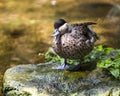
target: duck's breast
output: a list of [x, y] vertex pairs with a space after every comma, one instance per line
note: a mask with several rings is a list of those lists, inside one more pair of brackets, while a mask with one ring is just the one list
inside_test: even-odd
[[53, 46], [53, 48], [58, 55], [64, 58], [75, 59], [79, 59], [83, 57], [89, 53], [92, 49], [92, 46], [88, 46], [86, 43], [86, 40], [89, 40], [78, 30], [73, 30], [72, 28], [72, 31], [64, 34], [65, 35], [62, 35], [59, 43], [57, 44], [54, 43]]

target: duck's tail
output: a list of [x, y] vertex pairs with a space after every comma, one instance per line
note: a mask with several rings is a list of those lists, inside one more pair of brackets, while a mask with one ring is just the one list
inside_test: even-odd
[[92, 22], [85, 22], [80, 24], [87, 25], [93, 25], [98, 23]]
[[94, 22], [84, 22], [82, 23], [70, 24], [73, 26], [86, 26], [98, 24]]

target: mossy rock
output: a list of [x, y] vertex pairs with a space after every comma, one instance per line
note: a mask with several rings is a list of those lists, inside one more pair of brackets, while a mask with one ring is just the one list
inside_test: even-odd
[[72, 72], [64, 70], [61, 70], [55, 69], [61, 64], [57, 63], [41, 63], [43, 64], [31, 65], [33, 64], [25, 65], [19, 65], [15, 67], [8, 69], [5, 73], [3, 83], [3, 92], [5, 96], [120, 96], [120, 82], [112, 78], [101, 69], [95, 69], [91, 71], [83, 72], [80, 71], [76, 72]]

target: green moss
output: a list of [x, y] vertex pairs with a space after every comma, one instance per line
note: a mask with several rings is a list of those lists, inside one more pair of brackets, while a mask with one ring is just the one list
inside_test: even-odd
[[[84, 72], [72, 72], [66, 71], [65, 73], [64, 71], [64, 76], [68, 77], [67, 82], [74, 82], [72, 81], [76, 80], [76, 78], [85, 77], [88, 75]], [[64, 81], [64, 80], [63, 79], [63, 81]]]
[[6, 93], [13, 90], [17, 90], [14, 88], [9, 86], [5, 86], [4, 84], [3, 93]]
[[26, 92], [21, 92], [21, 93], [18, 91], [11, 91], [7, 93], [7, 96], [32, 96], [30, 93]]
[[17, 90], [16, 88], [8, 86], [4, 86], [3, 92], [5, 96], [32, 96], [30, 93], [23, 91], [22, 92]]

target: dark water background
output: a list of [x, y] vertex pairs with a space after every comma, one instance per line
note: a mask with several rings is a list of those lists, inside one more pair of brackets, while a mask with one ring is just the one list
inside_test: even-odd
[[[120, 1], [118, 0], [65, 0], [57, 0], [56, 5], [52, 5], [50, 0], [24, 0], [24, 2], [21, 0], [0, 0], [0, 89], [2, 89], [2, 81], [4, 73], [6, 69], [17, 65], [20, 64], [31, 64], [29, 63], [36, 64], [42, 62], [44, 62], [44, 55], [43, 55], [51, 45], [51, 43], [52, 39], [50, 35], [52, 34], [53, 30], [53, 23], [55, 19], [62, 18], [66, 19], [69, 23], [82, 22], [92, 21], [97, 23], [97, 25], [92, 26], [94, 31], [99, 35], [100, 39], [100, 40], [96, 42], [96, 45], [101, 44], [106, 45], [110, 47], [116, 48], [120, 48]], [[1, 92], [0, 95], [2, 95]]]

